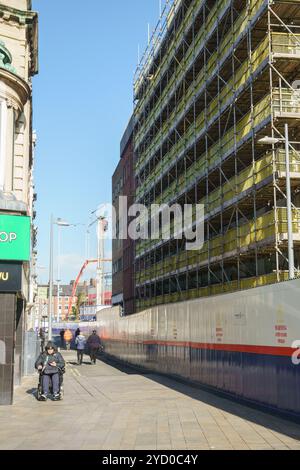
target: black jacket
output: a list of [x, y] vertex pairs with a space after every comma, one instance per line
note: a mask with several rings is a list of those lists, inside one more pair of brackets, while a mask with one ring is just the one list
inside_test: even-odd
[[[46, 374], [51, 374], [58, 373], [59, 369], [63, 369], [65, 366], [65, 362], [61, 354], [57, 351], [52, 355], [47, 354], [46, 350], [45, 352], [41, 353], [37, 360], [36, 359], [35, 367], [37, 370], [40, 365], [44, 366], [43, 367], [43, 372]], [[49, 362], [56, 362], [57, 366], [56, 367], [49, 365]]]
[[97, 334], [93, 334], [91, 335], [90, 335], [87, 341], [87, 346], [91, 349], [95, 349], [100, 348], [101, 344], [101, 341], [98, 335]]

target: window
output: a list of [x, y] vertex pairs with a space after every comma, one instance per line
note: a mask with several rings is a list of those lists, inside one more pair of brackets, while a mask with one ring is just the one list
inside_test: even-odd
[[5, 168], [6, 150], [5, 146], [6, 142], [6, 112], [7, 110], [5, 101], [1, 100], [0, 101], [0, 190], [4, 190], [5, 172]]

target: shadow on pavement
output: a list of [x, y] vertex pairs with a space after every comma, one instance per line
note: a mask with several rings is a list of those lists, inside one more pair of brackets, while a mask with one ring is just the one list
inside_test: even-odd
[[[143, 376], [150, 380], [179, 393], [185, 396], [214, 407], [224, 412], [229, 413], [238, 417], [276, 432], [278, 432], [295, 439], [300, 440], [300, 425], [287, 418], [260, 408], [258, 406], [249, 404], [225, 395], [225, 394], [193, 382], [173, 376], [161, 374], [155, 371], [143, 369], [137, 366], [133, 366], [120, 361], [104, 353], [100, 353], [97, 357], [97, 360], [127, 375], [138, 375]], [[37, 387], [25, 391], [36, 398]], [[74, 359], [70, 360], [66, 359], [66, 363], [71, 365], [80, 367]], [[84, 360], [82, 366], [92, 366], [89, 360]]]
[[26, 394], [31, 395], [36, 401], [37, 399], [37, 388], [32, 388], [27, 390], [26, 389]]
[[143, 369], [123, 363], [109, 356], [98, 356], [98, 360], [117, 369], [118, 370], [129, 375], [141, 375], [157, 383], [189, 397], [241, 418], [274, 431], [296, 439], [300, 441], [300, 423], [287, 418], [279, 413], [272, 413], [255, 404], [251, 405], [240, 400], [235, 400], [233, 397], [227, 396], [223, 393], [216, 390], [212, 390], [205, 386], [176, 377], [157, 373], [158, 372]]
[[101, 354], [97, 356], [97, 359], [106, 364], [113, 367], [121, 372], [125, 373], [128, 375], [135, 375], [139, 374], [144, 375], [152, 374], [155, 372], [150, 371], [142, 370], [144, 371], [139, 370], [133, 366], [118, 361], [110, 356], [109, 356]]

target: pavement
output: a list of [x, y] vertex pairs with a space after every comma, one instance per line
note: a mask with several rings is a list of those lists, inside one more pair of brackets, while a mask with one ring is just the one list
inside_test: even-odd
[[76, 363], [76, 351], [62, 351], [67, 363], [66, 372], [64, 376], [65, 396], [63, 401], [37, 402], [35, 394], [38, 379], [37, 375], [24, 378], [21, 386], [16, 389], [14, 406], [0, 406], [0, 450], [7, 450], [165, 450], [257, 450], [276, 449], [281, 450], [300, 449], [300, 425], [236, 403], [199, 389], [153, 373], [143, 374], [125, 366], [121, 366], [104, 359], [98, 360], [96, 365], [91, 365], [88, 356], [84, 357], [84, 364], [79, 367]]

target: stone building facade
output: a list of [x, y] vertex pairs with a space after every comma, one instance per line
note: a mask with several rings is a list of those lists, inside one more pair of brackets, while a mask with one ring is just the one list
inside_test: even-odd
[[32, 78], [38, 71], [38, 14], [32, 11], [31, 0], [0, 0], [0, 272], [4, 274], [0, 287], [0, 404], [12, 404], [14, 386], [20, 383], [23, 371], [23, 362], [24, 332], [30, 324], [31, 310], [34, 304], [35, 286], [35, 243], [37, 230], [34, 224], [35, 213], [34, 206], [35, 195], [33, 177], [34, 150], [36, 138], [32, 128]]

